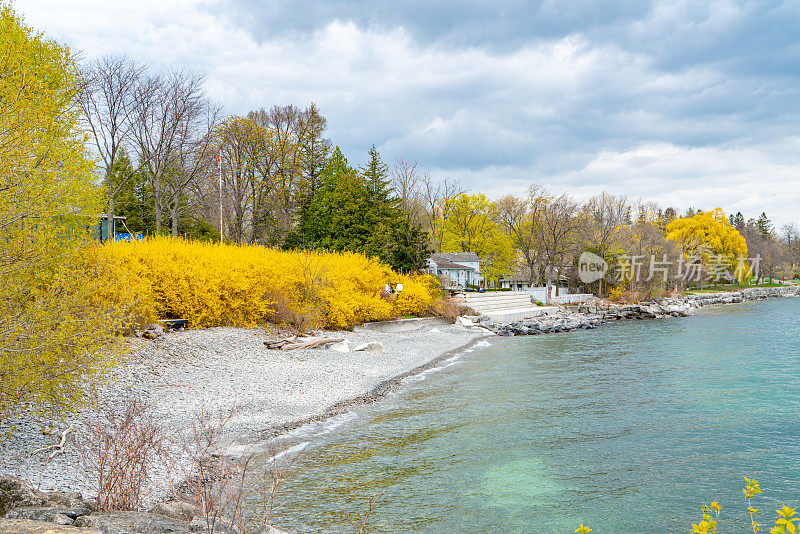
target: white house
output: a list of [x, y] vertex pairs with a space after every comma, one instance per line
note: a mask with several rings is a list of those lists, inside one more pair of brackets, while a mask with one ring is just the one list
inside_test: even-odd
[[477, 254], [470, 252], [463, 252], [459, 253], [437, 253], [428, 258], [426, 272], [439, 277], [443, 280], [445, 287], [452, 288], [465, 288], [469, 285], [479, 285], [483, 279], [480, 273], [480, 263]]

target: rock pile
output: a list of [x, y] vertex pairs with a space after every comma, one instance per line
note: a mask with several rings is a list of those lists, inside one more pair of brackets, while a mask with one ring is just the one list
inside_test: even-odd
[[43, 521], [60, 525], [72, 525], [77, 518], [92, 513], [93, 507], [91, 503], [83, 500], [80, 493], [42, 492], [31, 489], [15, 478], [0, 475], [0, 517], [11, 519]]
[[671, 298], [658, 301], [621, 305], [607, 304], [603, 305], [599, 304], [583, 306], [579, 308], [579, 313], [595, 314], [601, 316], [604, 322], [623, 319], [646, 319], [661, 318], [669, 316], [676, 317], [685, 317], [691, 314], [694, 308], [691, 304], [684, 299], [678, 298]]
[[702, 307], [710, 305], [739, 303], [747, 301], [760, 300], [771, 298], [800, 297], [800, 286], [784, 286], [786, 287], [763, 288], [749, 288], [734, 292], [696, 294], [688, 296], [688, 300], [694, 307]]
[[484, 320], [480, 321], [481, 325], [499, 335], [505, 336], [533, 335], [564, 332], [581, 329], [591, 329], [602, 323], [603, 319], [597, 315], [588, 315], [566, 311], [561, 311], [556, 314], [539, 316], [525, 319], [507, 324], [496, 324]]
[[607, 322], [625, 319], [652, 319], [670, 317], [685, 317], [692, 314], [695, 309], [710, 305], [739, 303], [747, 301], [787, 297], [800, 297], [800, 285], [771, 288], [750, 288], [733, 292], [698, 294], [682, 297], [673, 297], [635, 304], [624, 304], [620, 305], [596, 299], [581, 304], [574, 313], [564, 309], [554, 314], [528, 318], [506, 324], [495, 324], [487, 316], [482, 316], [477, 319], [477, 324], [486, 328], [501, 336], [533, 335], [564, 332], [580, 329], [590, 329]]
[[[22, 533], [27, 534], [162, 534], [169, 533], [184, 534], [209, 532], [198, 508], [186, 503], [160, 503], [149, 512], [137, 511], [119, 511], [95, 512], [93, 504], [83, 499], [80, 493], [42, 492], [31, 489], [17, 479], [0, 475], [0, 534]], [[213, 530], [218, 534], [238, 534], [238, 528], [218, 520]], [[264, 526], [254, 532], [258, 534], [285, 534], [271, 526]]]

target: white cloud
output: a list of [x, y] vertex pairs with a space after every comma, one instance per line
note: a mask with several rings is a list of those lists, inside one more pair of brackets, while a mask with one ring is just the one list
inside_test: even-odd
[[[328, 119], [330, 135], [357, 164], [371, 143], [377, 144], [388, 162], [399, 156], [420, 161], [421, 167], [442, 176], [459, 177], [471, 188], [498, 194], [523, 190], [531, 180], [586, 197], [602, 189], [686, 207], [722, 207], [752, 216], [763, 210], [782, 222], [798, 219], [788, 206], [796, 203], [800, 182], [791, 157], [797, 153], [796, 120], [783, 110], [799, 93], [790, 79], [732, 74], [719, 68], [720, 60], [704, 62], [698, 52], [713, 46], [715, 37], [750, 19], [738, 6], [727, 1], [704, 5], [689, 2], [661, 3], [644, 18], [616, 28], [573, 33], [545, 38], [526, 35], [514, 49], [459, 45], [450, 40], [418, 40], [409, 28], [360, 25], [350, 20], [328, 19], [310, 31], [273, 34], [243, 18], [222, 0], [140, 0], [128, 2], [20, 0], [15, 4], [33, 26], [91, 56], [122, 52], [158, 67], [185, 66], [206, 73], [209, 92], [233, 114], [277, 104], [305, 105], [314, 100]], [[672, 52], [691, 56], [691, 61], [665, 68]]]
[[778, 145], [738, 147], [683, 147], [660, 143], [644, 145], [625, 152], [601, 152], [582, 169], [552, 178], [554, 182], [575, 192], [578, 196], [587, 197], [597, 193], [597, 183], [611, 193], [638, 197], [681, 208], [693, 207], [707, 210], [722, 206], [728, 213], [739, 211], [750, 216], [756, 216], [764, 209], [778, 223], [800, 222], [796, 207], [800, 202], [800, 169], [796, 163], [796, 155], [800, 149], [800, 137], [792, 137]]

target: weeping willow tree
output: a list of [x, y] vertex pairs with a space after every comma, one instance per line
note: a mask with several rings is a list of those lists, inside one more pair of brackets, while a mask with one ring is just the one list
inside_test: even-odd
[[79, 395], [81, 377], [99, 367], [99, 354], [107, 354], [114, 332], [120, 328], [120, 310], [104, 309], [100, 296], [111, 287], [101, 266], [92, 261], [93, 251], [87, 229], [96, 226], [100, 192], [92, 179], [92, 162], [85, 148], [76, 99], [80, 82], [77, 67], [68, 49], [32, 31], [7, 4], [0, 4], [0, 420], [27, 404], [57, 408], [71, 405]]

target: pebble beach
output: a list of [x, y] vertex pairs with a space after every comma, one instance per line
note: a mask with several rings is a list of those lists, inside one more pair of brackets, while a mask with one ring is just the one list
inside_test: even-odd
[[[122, 413], [131, 398], [147, 401], [156, 422], [175, 438], [186, 433], [202, 414], [230, 417], [224, 427], [227, 449], [244, 453], [250, 446], [307, 423], [331, 417], [347, 410], [348, 405], [374, 401], [399, 382], [399, 378], [420, 372], [487, 335], [487, 331], [446, 324], [426, 324], [415, 330], [395, 333], [358, 328], [351, 332], [325, 332], [326, 336], [346, 339], [352, 347], [371, 342], [381, 343], [382, 350], [340, 352], [323, 347], [285, 351], [268, 349], [263, 342], [274, 337], [274, 332], [260, 328], [250, 329], [227, 327], [170, 332], [155, 340], [132, 338], [125, 339], [130, 349], [127, 359], [96, 381], [98, 403], [106, 413]], [[81, 412], [60, 417], [45, 417], [26, 411], [4, 422], [0, 428], [0, 473], [18, 477], [45, 491], [78, 491], [86, 495], [92, 494], [81, 464], [80, 437], [84, 423], [95, 414], [88, 407]], [[49, 450], [33, 452], [58, 443], [61, 430], [75, 427], [62, 453], [49, 460]]]

